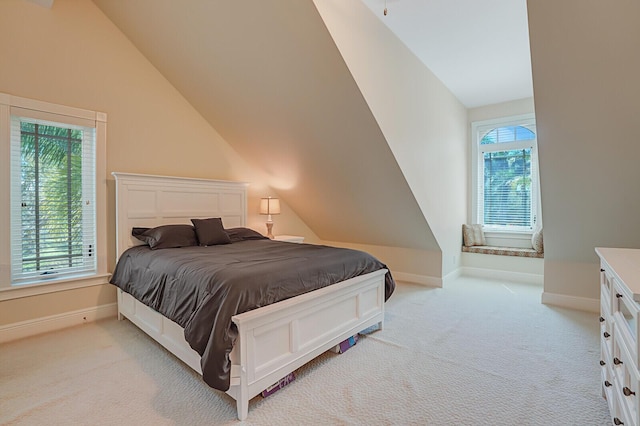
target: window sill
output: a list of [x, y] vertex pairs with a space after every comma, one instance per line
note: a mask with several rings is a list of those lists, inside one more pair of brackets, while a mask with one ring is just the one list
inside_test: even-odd
[[63, 291], [92, 286], [107, 284], [109, 283], [110, 274], [99, 274], [88, 276], [64, 279], [55, 282], [49, 281], [18, 285], [4, 288], [0, 288], [0, 301], [27, 297], [56, 292]]
[[461, 250], [464, 252], [504, 256], [511, 256], [535, 258], [544, 258], [544, 253], [540, 253], [533, 249], [527, 248], [506, 247], [494, 246], [463, 246]]

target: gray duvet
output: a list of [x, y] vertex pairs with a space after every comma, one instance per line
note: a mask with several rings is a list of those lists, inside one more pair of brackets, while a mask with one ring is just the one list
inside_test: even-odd
[[[204, 382], [214, 388], [225, 391], [229, 388], [231, 366], [229, 358], [237, 333], [231, 319], [233, 315], [261, 307], [351, 278], [387, 267], [369, 254], [354, 250], [316, 245], [290, 243], [262, 239], [238, 241], [230, 244], [203, 247], [199, 246], [152, 250], [147, 245], [130, 248], [122, 254], [110, 282], [185, 328], [185, 339], [200, 356]], [[391, 274], [386, 273], [385, 300], [391, 295], [395, 287]]]

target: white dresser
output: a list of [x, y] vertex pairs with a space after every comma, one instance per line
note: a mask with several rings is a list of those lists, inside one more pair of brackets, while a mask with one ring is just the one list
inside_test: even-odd
[[640, 321], [640, 249], [596, 248], [596, 252], [601, 259], [601, 314], [600, 318], [601, 330], [601, 367], [603, 395], [607, 400], [613, 423], [617, 425], [640, 426], [640, 357], [640, 341], [639, 337]]

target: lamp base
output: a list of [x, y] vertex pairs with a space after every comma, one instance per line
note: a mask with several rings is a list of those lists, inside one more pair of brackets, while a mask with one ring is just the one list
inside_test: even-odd
[[267, 232], [267, 237], [271, 239], [274, 239], [274, 236], [272, 232], [273, 224], [273, 222], [266, 222]]

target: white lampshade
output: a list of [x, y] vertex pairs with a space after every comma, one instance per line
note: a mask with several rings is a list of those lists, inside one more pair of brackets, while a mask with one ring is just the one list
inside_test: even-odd
[[275, 215], [280, 214], [281, 210], [280, 211], [280, 206], [279, 199], [275, 198], [267, 197], [269, 198], [261, 198], [260, 207], [260, 214], [267, 215]]

